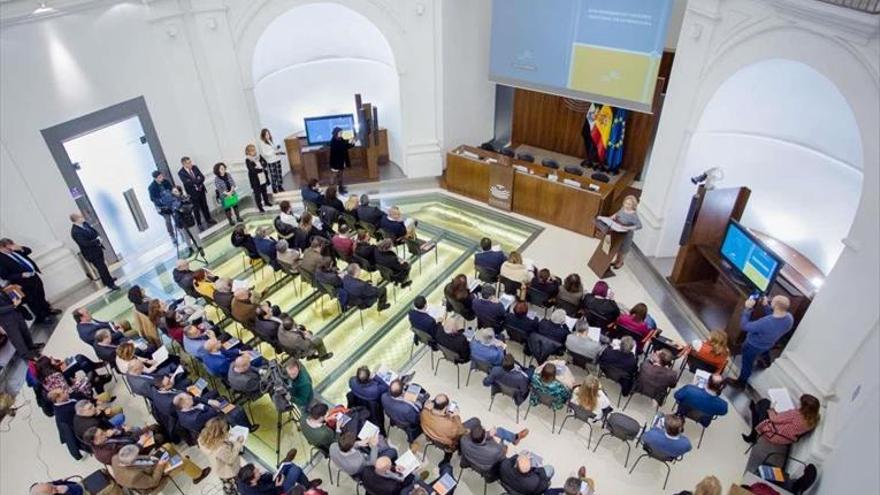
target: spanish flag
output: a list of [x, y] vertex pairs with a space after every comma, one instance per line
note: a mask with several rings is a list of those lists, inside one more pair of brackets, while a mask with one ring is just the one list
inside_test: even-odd
[[592, 139], [596, 146], [600, 163], [604, 163], [605, 159], [605, 155], [611, 132], [613, 117], [613, 108], [607, 105], [603, 105], [595, 115], [595, 123], [592, 132]]

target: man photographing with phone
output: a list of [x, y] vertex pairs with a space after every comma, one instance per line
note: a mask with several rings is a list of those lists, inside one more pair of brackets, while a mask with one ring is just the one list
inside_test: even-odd
[[742, 349], [742, 361], [739, 377], [735, 380], [728, 378], [727, 382], [734, 387], [743, 388], [749, 381], [756, 359], [773, 348], [780, 338], [792, 329], [794, 322], [794, 318], [789, 312], [790, 301], [787, 297], [780, 295], [775, 296], [770, 300], [765, 296], [760, 297], [761, 307], [764, 311], [765, 316], [751, 321], [752, 314], [758, 303], [759, 295], [753, 295], [745, 301], [740, 323], [742, 331], [746, 333], [746, 339]]
[[60, 310], [54, 309], [45, 298], [44, 286], [40, 277], [40, 270], [37, 264], [29, 256], [33, 251], [28, 247], [19, 245], [9, 238], [1, 238], [0, 243], [0, 278], [20, 286], [25, 297], [24, 302], [33, 314], [35, 318], [35, 324], [50, 323], [54, 322], [54, 316], [60, 314]]

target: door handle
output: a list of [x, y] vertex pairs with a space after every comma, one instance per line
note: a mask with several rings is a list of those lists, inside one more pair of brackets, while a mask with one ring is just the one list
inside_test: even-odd
[[146, 231], [149, 227], [145, 216], [133, 188], [130, 188], [122, 193], [134, 220], [136, 226], [140, 232]]

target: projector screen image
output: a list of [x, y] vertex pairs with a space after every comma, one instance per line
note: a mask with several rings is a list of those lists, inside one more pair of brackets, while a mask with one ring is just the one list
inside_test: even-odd
[[332, 131], [335, 127], [339, 127], [343, 130], [342, 135], [345, 139], [353, 139], [355, 127], [353, 114], [341, 114], [335, 115], [306, 118], [304, 120], [308, 144], [313, 145], [326, 144], [330, 142], [332, 138]]
[[520, 87], [649, 113], [666, 36], [667, 27], [673, 0], [493, 0], [490, 65], [490, 80], [504, 85]]
[[765, 247], [742, 227], [738, 223], [731, 221], [728, 226], [721, 248], [721, 255], [737, 269], [753, 286], [762, 292], [766, 292], [781, 267], [781, 262]]

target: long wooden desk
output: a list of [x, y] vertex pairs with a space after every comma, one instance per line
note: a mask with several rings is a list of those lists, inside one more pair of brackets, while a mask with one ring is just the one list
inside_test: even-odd
[[[463, 145], [448, 153], [445, 174], [445, 185], [448, 190], [481, 201], [488, 202], [490, 197], [490, 181], [491, 165], [501, 165], [514, 167], [512, 198], [512, 211], [589, 236], [596, 236], [594, 222], [595, 217], [613, 214], [622, 202], [625, 190], [633, 181], [634, 173], [626, 173], [613, 185], [595, 181], [587, 177], [570, 174], [558, 169], [551, 169], [538, 164], [510, 158], [474, 147]], [[573, 184], [562, 183], [564, 179], [571, 180]], [[555, 175], [557, 180], [550, 179], [550, 175]], [[588, 189], [593, 184], [597, 190]]]

